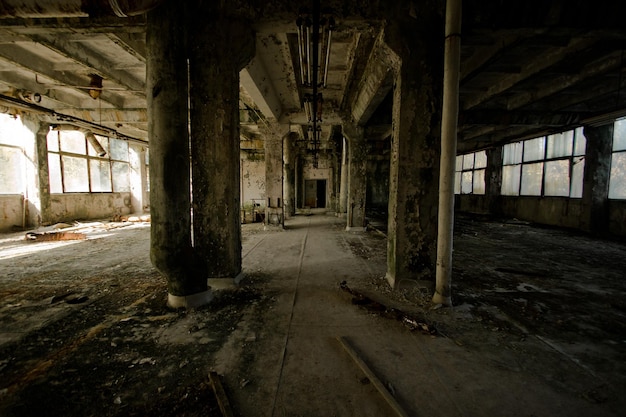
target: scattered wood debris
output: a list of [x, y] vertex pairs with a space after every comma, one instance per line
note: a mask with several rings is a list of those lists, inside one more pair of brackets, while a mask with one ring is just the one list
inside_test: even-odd
[[30, 241], [40, 242], [47, 241], [56, 241], [79, 240], [85, 240], [87, 236], [83, 233], [78, 232], [58, 231], [54, 231], [50, 232], [27, 232], [25, 236], [25, 240]]
[[209, 379], [214, 392], [221, 412], [224, 417], [233, 417], [234, 415], [228, 398], [221, 382], [219, 375], [213, 371], [209, 371]]
[[337, 339], [344, 349], [366, 376], [369, 381], [374, 385], [384, 399], [394, 411], [397, 416], [402, 417], [408, 417], [409, 415], [398, 402], [394, 397], [395, 391], [392, 384], [389, 381], [386, 387], [383, 383], [365, 362], [348, 341], [345, 337], [339, 336]]
[[352, 301], [353, 304], [361, 306], [384, 317], [391, 318], [401, 322], [411, 330], [418, 330], [429, 335], [437, 335], [437, 330], [433, 325], [428, 323], [423, 319], [416, 318], [410, 314], [395, 308], [387, 306], [374, 300], [367, 296], [349, 287], [346, 281], [342, 281], [340, 284], [340, 288], [353, 296]]

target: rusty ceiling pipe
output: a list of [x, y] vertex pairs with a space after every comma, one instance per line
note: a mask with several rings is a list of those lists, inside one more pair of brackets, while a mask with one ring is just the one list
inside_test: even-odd
[[140, 15], [145, 13], [160, 4], [164, 0], [47, 0], [4, 0], [0, 2], [0, 18], [48, 18], [81, 17], [109, 16], [126, 17]]

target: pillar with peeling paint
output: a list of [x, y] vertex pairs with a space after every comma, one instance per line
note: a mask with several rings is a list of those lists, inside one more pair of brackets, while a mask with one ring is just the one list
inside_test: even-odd
[[282, 228], [284, 225], [284, 206], [283, 183], [283, 146], [285, 137], [288, 132], [288, 125], [271, 124], [265, 131], [265, 202], [266, 206], [265, 215], [265, 227], [270, 226]]
[[393, 288], [398, 288], [403, 280], [434, 282], [436, 268], [437, 224], [441, 113], [442, 93], [442, 79], [436, 74], [442, 74], [443, 54], [441, 43], [443, 35], [443, 11], [438, 1], [422, 2], [419, 13], [396, 11], [400, 16], [389, 23], [385, 30], [385, 42], [396, 56], [395, 81], [393, 95], [393, 124], [389, 192], [387, 279]]
[[583, 209], [581, 216], [581, 227], [585, 230], [599, 236], [605, 236], [609, 234], [609, 204], [608, 200], [614, 126], [612, 123], [599, 126], [585, 126], [583, 131], [586, 139], [586, 144], [582, 203]]
[[348, 138], [348, 179], [346, 208], [347, 212], [347, 220], [346, 231], [366, 231], [366, 218], [365, 214], [366, 202], [366, 191], [367, 185], [366, 181], [367, 169], [367, 143], [364, 136], [363, 128], [352, 125], [348, 123], [342, 124], [344, 136]]
[[154, 265], [166, 279], [168, 288], [168, 305], [175, 307], [195, 307], [209, 302], [212, 296], [207, 283], [208, 278], [238, 278], [241, 273], [241, 236], [239, 214], [239, 121], [238, 100], [239, 72], [254, 54], [254, 36], [247, 23], [224, 16], [212, 5], [199, 2], [193, 6], [186, 2], [165, 1], [161, 6], [149, 13], [147, 29], [147, 91], [150, 144], [151, 259]]
[[284, 137], [283, 144], [283, 184], [284, 206], [284, 212], [285, 220], [295, 216], [295, 148], [295, 144], [298, 137], [297, 133], [292, 132]]
[[348, 141], [344, 135], [342, 138], [341, 164], [340, 179], [340, 189], [338, 211], [338, 217], [344, 217], [347, 212], [348, 179], [349, 172], [348, 167]]

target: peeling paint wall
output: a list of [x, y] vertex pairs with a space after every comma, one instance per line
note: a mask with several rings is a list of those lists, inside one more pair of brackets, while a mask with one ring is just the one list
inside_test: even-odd
[[242, 157], [241, 162], [241, 203], [244, 208], [251, 207], [253, 202], [265, 207], [265, 158], [256, 156], [258, 157]]
[[21, 227], [23, 222], [23, 196], [21, 195], [0, 195], [0, 232], [10, 232], [16, 227]]
[[[582, 200], [577, 199], [554, 197], [508, 197], [502, 196], [499, 207], [502, 215], [508, 218], [514, 218], [530, 222], [552, 226], [584, 230], [586, 222], [585, 220], [589, 215], [585, 213], [585, 209]], [[611, 235], [618, 236], [626, 236], [626, 202], [609, 200], [609, 230]], [[459, 212], [483, 214], [489, 213], [485, 196], [471, 195], [456, 195], [456, 208]]]
[[131, 213], [131, 209], [132, 205], [130, 192], [122, 193], [84, 193], [56, 194], [51, 196], [51, 216], [50, 223], [65, 222], [76, 220], [103, 219], [110, 219], [116, 215], [123, 215]]

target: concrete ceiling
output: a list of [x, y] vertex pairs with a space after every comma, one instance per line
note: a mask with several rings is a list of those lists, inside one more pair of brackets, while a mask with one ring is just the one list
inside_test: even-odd
[[[626, 114], [626, 29], [619, 1], [595, 2], [584, 0], [562, 1], [493, 1], [465, 0], [464, 7], [458, 149], [462, 152], [477, 149]], [[100, 125], [132, 138], [147, 140], [145, 14], [123, 18], [103, 15], [96, 17], [50, 17], [16, 13], [0, 15], [0, 112], [36, 112], [53, 122], [70, 118]], [[372, 58], [387, 6], [383, 1], [321, 1], [335, 12], [337, 24], [333, 39], [328, 85], [324, 91], [324, 134], [327, 138], [341, 122], [341, 116], [351, 115], [378, 135], [388, 135], [391, 128], [391, 94], [393, 81], [385, 67], [376, 72], [363, 69], [381, 64]], [[297, 49], [296, 20], [300, 7], [310, 2], [273, 0], [260, 9], [249, 8], [257, 34], [257, 55], [241, 73], [242, 139], [258, 140], [258, 124], [271, 119], [297, 127], [306, 125], [302, 104], [305, 89], [300, 82]], [[102, 77], [102, 93], [96, 100], [89, 95], [90, 83]], [[406, 1], [407, 8], [419, 8], [419, 1]], [[35, 93], [41, 97], [40, 101], [32, 100]]]

